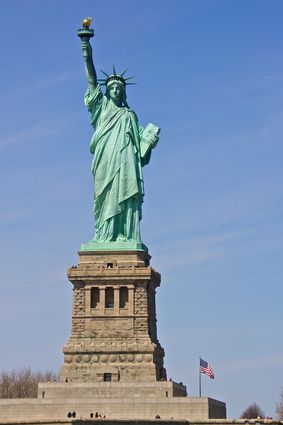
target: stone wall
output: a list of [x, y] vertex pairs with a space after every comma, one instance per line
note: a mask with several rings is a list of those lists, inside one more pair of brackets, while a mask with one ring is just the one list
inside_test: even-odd
[[162, 419], [167, 421], [176, 420], [200, 420], [207, 421], [209, 411], [209, 407], [215, 403], [215, 407], [218, 406], [218, 410], [214, 409], [220, 419], [226, 416], [226, 411], [225, 404], [209, 398], [194, 398], [178, 397], [158, 398], [154, 397], [144, 398], [140, 397], [122, 398], [108, 397], [110, 398], [74, 399], [50, 399], [46, 398], [38, 399], [22, 399], [0, 400], [0, 423], [6, 421], [15, 422], [46, 421], [46, 420], [63, 421], [67, 419], [68, 412], [76, 412], [76, 418], [85, 420], [90, 418], [91, 413], [99, 412], [109, 420], [117, 423], [121, 420], [147, 420], [151, 421], [155, 419], [157, 415]]
[[[96, 398], [147, 398], [151, 397], [156, 398], [179, 397], [186, 397], [186, 386], [170, 381], [161, 381], [159, 382], [136, 383], [108, 382], [84, 383], [60, 383], [56, 382], [48, 383], [38, 383], [38, 398], [42, 398], [49, 399], [59, 400], [60, 399], [93, 399], [95, 404]], [[109, 368], [109, 371], [113, 371], [114, 368]]]
[[72, 315], [73, 313], [72, 324], [72, 334], [75, 336], [82, 336], [84, 335], [85, 327], [85, 321], [84, 317], [85, 311], [85, 296], [84, 285], [81, 283], [74, 283], [73, 294], [73, 310]]

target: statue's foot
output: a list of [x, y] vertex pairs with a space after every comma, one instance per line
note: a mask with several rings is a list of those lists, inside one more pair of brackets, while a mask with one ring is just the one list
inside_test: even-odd
[[127, 242], [127, 238], [122, 234], [119, 234], [116, 240], [118, 242]]

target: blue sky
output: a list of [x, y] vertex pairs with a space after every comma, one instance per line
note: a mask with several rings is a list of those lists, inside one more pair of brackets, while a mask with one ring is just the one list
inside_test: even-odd
[[82, 100], [86, 85], [82, 56], [76, 32], [84, 16], [94, 16], [94, 59], [97, 69], [110, 70], [114, 63], [118, 72], [127, 68], [138, 84], [128, 88], [128, 100], [143, 126], [152, 121], [162, 128], [160, 141], [144, 174], [146, 195], [143, 211], [142, 234], [152, 256], [152, 264], [163, 276], [157, 295], [159, 339], [167, 354], [165, 359], [168, 376], [187, 385], [190, 396], [198, 394], [198, 355], [212, 363], [216, 377], [214, 382], [203, 376], [203, 394], [227, 402], [228, 417], [238, 417], [248, 404], [256, 401], [268, 415], [275, 415], [275, 404], [283, 386], [282, 277], [283, 231], [282, 214], [283, 58], [283, 2], [279, 0], [144, 0], [94, 1], [41, 0], [1, 1], [0, 34], [2, 64], [0, 85], [1, 101], [0, 149], [1, 161], [0, 173], [1, 189], [0, 228], [1, 235], [0, 368], [4, 370], [26, 366], [57, 371], [62, 363], [62, 347], [70, 333], [72, 291], [66, 277], [66, 267], [76, 263], [79, 246], [93, 236], [91, 156], [87, 147], [92, 133], [89, 117]]

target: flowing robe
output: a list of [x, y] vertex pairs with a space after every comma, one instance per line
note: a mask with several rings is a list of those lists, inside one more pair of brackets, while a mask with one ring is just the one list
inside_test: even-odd
[[150, 153], [142, 160], [140, 153], [140, 142], [143, 129], [139, 126], [137, 117], [131, 109], [124, 107], [118, 107], [103, 94], [99, 85], [94, 89], [88, 88], [85, 95], [85, 103], [91, 114], [91, 123], [95, 130], [90, 145], [90, 150], [94, 155], [92, 163], [92, 171], [94, 178], [94, 206], [95, 228], [95, 242], [122, 241], [141, 241], [140, 232], [141, 206], [143, 201], [144, 189], [142, 171], [142, 166], [148, 164], [150, 157]]

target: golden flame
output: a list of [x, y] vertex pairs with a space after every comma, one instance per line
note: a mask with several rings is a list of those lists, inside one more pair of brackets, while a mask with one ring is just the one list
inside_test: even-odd
[[84, 17], [82, 24], [84, 28], [89, 28], [90, 25], [92, 20], [92, 17], [86, 17], [85, 19]]

